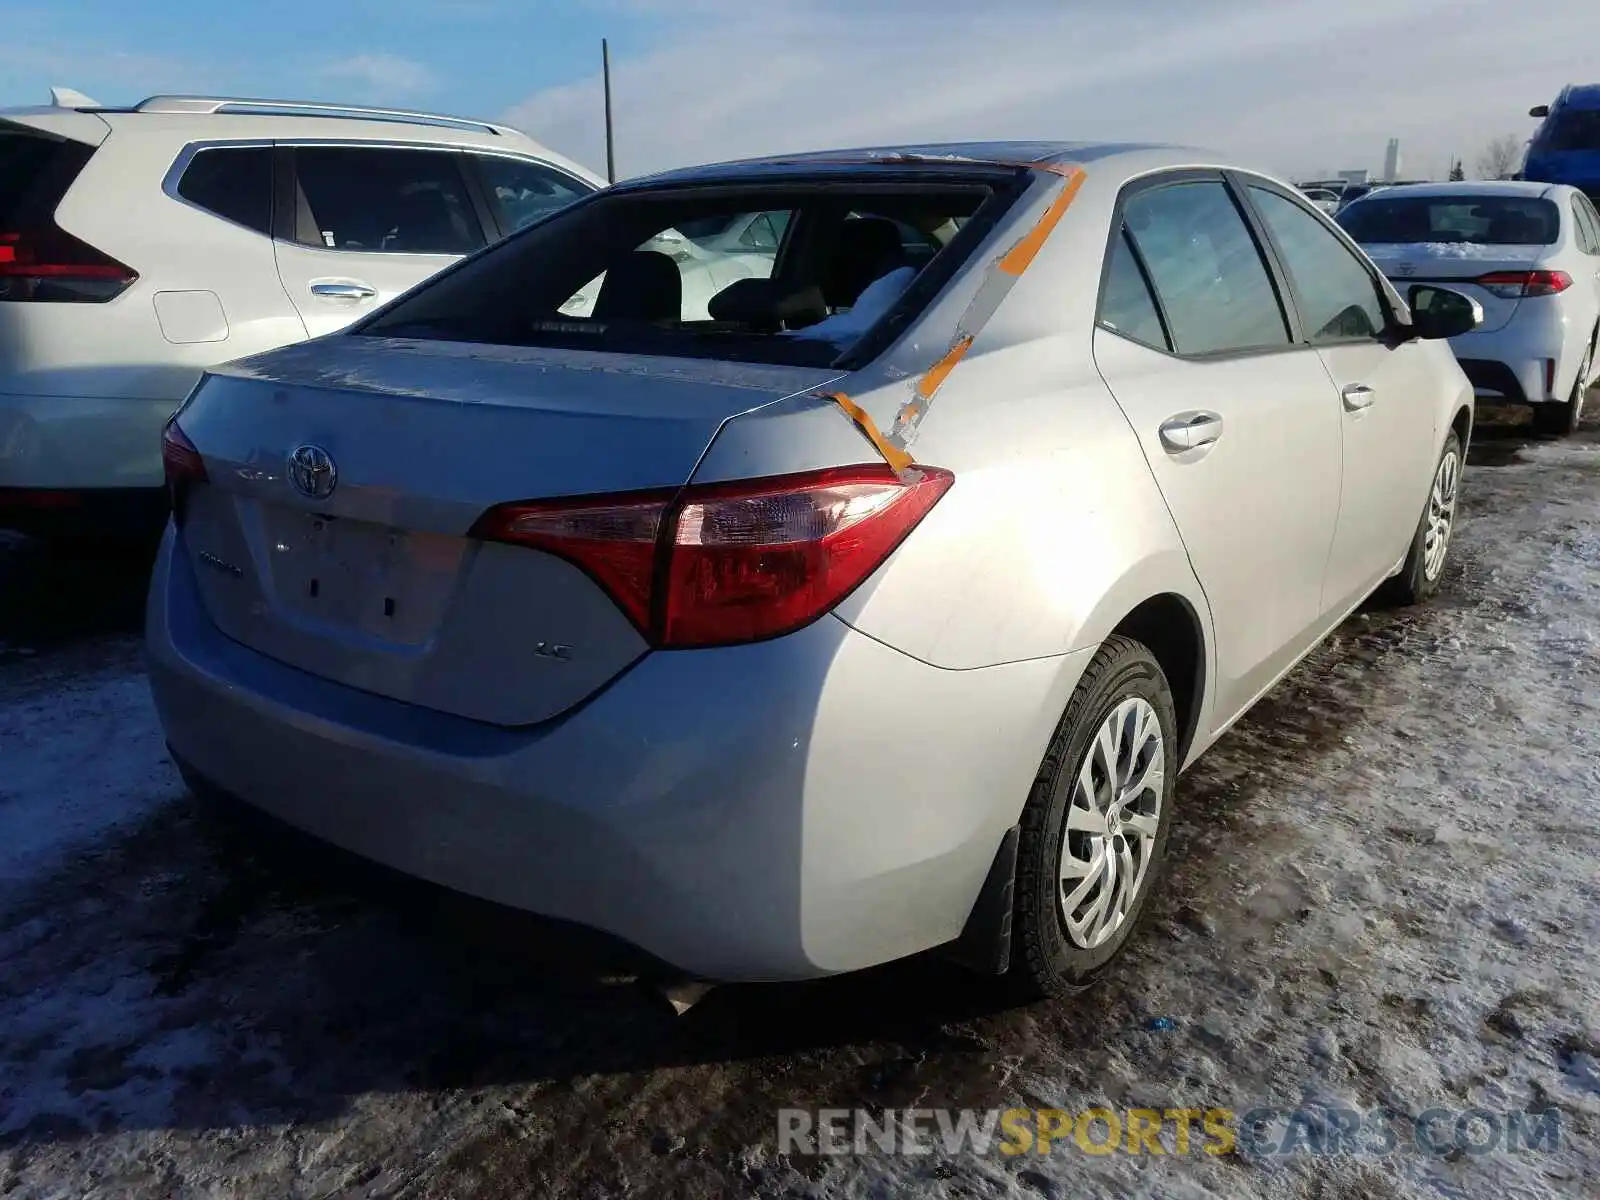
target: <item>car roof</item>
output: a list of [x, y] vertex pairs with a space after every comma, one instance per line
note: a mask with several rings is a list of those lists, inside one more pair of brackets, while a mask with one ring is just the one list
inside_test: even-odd
[[1139, 171], [1169, 166], [1198, 165], [1253, 170], [1212, 151], [1163, 144], [1050, 141], [986, 141], [980, 142], [908, 144], [815, 151], [727, 161], [671, 170], [626, 181], [621, 188], [704, 182], [731, 182], [805, 173], [820, 167], [847, 173], [866, 172], [885, 165], [1055, 166], [1084, 165], [1122, 158]]
[[1405, 196], [1435, 197], [1440, 196], [1490, 196], [1494, 195], [1536, 197], [1543, 196], [1561, 185], [1540, 182], [1507, 180], [1499, 181], [1480, 180], [1474, 181], [1439, 182], [1391, 185], [1382, 189], [1387, 196], [1396, 191], [1402, 191]]
[[[156, 95], [129, 107], [67, 102], [52, 105], [0, 108], [0, 119], [49, 128], [65, 119], [98, 120], [113, 130], [146, 129], [197, 140], [288, 139], [419, 143], [491, 151], [498, 149], [539, 158], [575, 173], [598, 187], [605, 183], [597, 174], [546, 147], [520, 130], [498, 123], [431, 112], [290, 100], [224, 96]], [[77, 92], [64, 95], [86, 102]]]
[[1574, 84], [1565, 89], [1561, 102], [1566, 106], [1581, 109], [1600, 109], [1600, 83], [1592, 84]]

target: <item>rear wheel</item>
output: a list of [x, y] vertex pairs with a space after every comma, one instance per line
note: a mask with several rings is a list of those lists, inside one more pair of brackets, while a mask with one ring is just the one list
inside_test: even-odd
[[1571, 395], [1564, 403], [1538, 405], [1534, 407], [1533, 424], [1535, 431], [1546, 436], [1569, 436], [1577, 431], [1580, 424], [1589, 375], [1592, 368], [1596, 349], [1596, 341], [1600, 339], [1600, 330], [1591, 341], [1578, 370]]
[[1015, 954], [1011, 970], [1017, 990], [1025, 997], [1065, 996], [1090, 985], [1123, 947], [1142, 914], [1166, 853], [1177, 767], [1175, 710], [1167, 679], [1149, 649], [1131, 639], [1113, 636], [1100, 648], [1073, 695], [1039, 771], [1022, 819], [1014, 919]]
[[1381, 603], [1397, 606], [1413, 605], [1429, 598], [1437, 591], [1443, 574], [1455, 521], [1459, 484], [1462, 467], [1462, 450], [1459, 436], [1452, 430], [1441, 452], [1423, 513], [1418, 523], [1406, 561], [1399, 574], [1380, 587], [1377, 598]]

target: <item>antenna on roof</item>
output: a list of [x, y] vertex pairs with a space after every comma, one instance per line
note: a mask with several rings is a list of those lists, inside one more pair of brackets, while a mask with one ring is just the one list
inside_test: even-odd
[[99, 102], [74, 89], [62, 87], [51, 87], [51, 104], [56, 107], [67, 108], [97, 108], [102, 107]]
[[609, 49], [607, 39], [602, 38], [602, 57], [603, 73], [607, 183], [615, 183], [615, 177], [612, 108]]

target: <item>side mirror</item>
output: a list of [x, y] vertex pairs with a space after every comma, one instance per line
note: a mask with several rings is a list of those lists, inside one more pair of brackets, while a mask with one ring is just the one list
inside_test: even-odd
[[1409, 290], [1407, 299], [1412, 312], [1412, 326], [1416, 337], [1426, 340], [1449, 339], [1468, 333], [1478, 328], [1484, 320], [1483, 308], [1475, 299], [1454, 290], [1426, 284], [1415, 284]]
[[1550, 114], [1550, 106], [1547, 104], [1536, 104], [1528, 110], [1529, 117], [1548, 117]]

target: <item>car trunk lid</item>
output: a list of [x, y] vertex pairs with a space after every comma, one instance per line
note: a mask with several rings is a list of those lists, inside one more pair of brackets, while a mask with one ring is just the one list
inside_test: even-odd
[[402, 701], [500, 725], [527, 724], [555, 717], [591, 694], [648, 650], [644, 638], [605, 591], [576, 565], [537, 549], [479, 541], [467, 533], [485, 511], [504, 502], [680, 488], [726, 419], [828, 382], [836, 371], [344, 335], [296, 346], [214, 371], [180, 414], [182, 429], [201, 451], [209, 479], [185, 498], [184, 541], [211, 619], [234, 640], [310, 673]]
[[1537, 245], [1505, 245], [1464, 243], [1373, 243], [1362, 247], [1404, 296], [1408, 287], [1416, 283], [1444, 284], [1480, 302], [1485, 316], [1480, 331], [1491, 332], [1506, 326], [1514, 316], [1522, 297], [1501, 295], [1476, 282], [1492, 274], [1507, 272], [1524, 272], [1536, 269], [1548, 247]]

